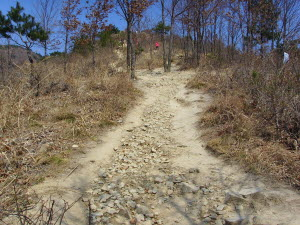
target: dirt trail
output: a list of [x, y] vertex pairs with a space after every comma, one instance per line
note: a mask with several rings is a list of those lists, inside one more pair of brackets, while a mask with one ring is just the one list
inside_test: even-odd
[[[228, 165], [205, 150], [205, 144], [199, 140], [199, 132], [196, 127], [199, 115], [210, 102], [210, 97], [202, 93], [185, 89], [185, 84], [193, 73], [174, 71], [168, 75], [158, 70], [152, 72], [139, 72], [137, 86], [146, 93], [140, 104], [133, 109], [125, 120], [122, 125], [112, 129], [102, 138], [103, 142], [88, 152], [84, 158], [78, 158], [73, 166], [79, 165], [77, 169], [67, 178], [69, 171], [55, 179], [51, 179], [33, 188], [41, 195], [50, 195], [58, 199], [65, 199], [71, 202], [83, 194], [85, 199], [91, 202], [91, 216], [92, 224], [215, 224], [300, 224], [300, 195], [294, 191], [282, 185], [271, 184], [262, 178], [244, 173], [239, 166]], [[88, 224], [87, 202], [79, 201], [66, 215], [65, 224], [76, 225]]]

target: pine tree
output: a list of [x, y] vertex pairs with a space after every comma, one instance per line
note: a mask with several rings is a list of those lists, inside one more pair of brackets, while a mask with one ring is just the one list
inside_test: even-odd
[[48, 36], [47, 32], [42, 29], [39, 23], [36, 22], [34, 17], [30, 15], [23, 13], [24, 9], [17, 1], [16, 7], [11, 7], [11, 9], [7, 15], [7, 20], [11, 23], [6, 25], [10, 28], [4, 32], [6, 36], [12, 40], [15, 44], [21, 47], [24, 47], [27, 51], [28, 59], [32, 65], [33, 61], [31, 57], [31, 51], [33, 46], [38, 42], [47, 40]]
[[274, 0], [252, 0], [249, 4], [249, 10], [252, 15], [252, 23], [250, 29], [252, 37], [253, 43], [255, 45], [260, 44], [261, 46], [261, 53], [263, 53], [263, 44], [266, 43], [270, 40], [274, 41], [274, 39], [280, 35], [276, 33], [277, 23], [280, 13], [279, 9], [275, 5], [273, 1]]
[[12, 40], [15, 44], [26, 49], [27, 53], [27, 56], [31, 66], [30, 81], [32, 87], [36, 88], [36, 96], [40, 95], [39, 94], [40, 76], [34, 74], [33, 62], [34, 62], [31, 56], [32, 47], [40, 42], [48, 40], [48, 33], [41, 28], [40, 24], [36, 22], [34, 17], [28, 14], [24, 14], [24, 9], [18, 1], [15, 7], [11, 7], [11, 10], [8, 12], [6, 17], [0, 14], [0, 32], [1, 36], [5, 37]]
[[163, 22], [159, 22], [153, 29], [154, 32], [161, 35], [166, 34], [169, 32], [170, 28], [170, 26], [165, 25]]
[[1, 36], [5, 38], [9, 38], [10, 36], [9, 37], [8, 33], [12, 33], [12, 27], [11, 22], [5, 15], [4, 16], [0, 10], [0, 36]]

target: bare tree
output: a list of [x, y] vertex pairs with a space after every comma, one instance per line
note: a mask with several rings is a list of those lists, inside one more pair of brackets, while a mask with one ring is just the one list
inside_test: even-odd
[[280, 14], [281, 24], [281, 36], [283, 44], [283, 48], [286, 48], [287, 42], [288, 40], [292, 40], [298, 33], [299, 35], [300, 27], [300, 16], [299, 12], [300, 8], [300, 2], [297, 0], [280, 0], [281, 16]]
[[165, 20], [165, 0], [160, 0], [161, 6], [161, 12], [163, 28], [162, 34], [163, 50], [163, 62], [164, 72], [167, 72], [167, 64], [166, 47], [167, 43], [166, 42], [166, 36], [165, 23], [166, 25]]
[[76, 31], [79, 26], [80, 22], [78, 18], [78, 17], [81, 13], [82, 10], [79, 8], [80, 2], [80, 0], [65, 0], [63, 3], [63, 7], [61, 11], [62, 22], [61, 22], [64, 29], [64, 36], [65, 34], [64, 41], [64, 71], [66, 74], [67, 68], [67, 57], [70, 39], [70, 38], [74, 31]]
[[133, 28], [134, 23], [138, 17], [142, 17], [142, 13], [154, 2], [151, 0], [117, 0], [117, 5], [118, 5], [120, 9], [120, 13], [123, 17], [125, 20], [127, 24], [127, 68], [130, 73], [132, 79], [135, 79], [135, 46], [134, 46], [132, 34]]
[[180, 2], [182, 2], [179, 0], [172, 0], [171, 3], [171, 5], [169, 9], [170, 19], [170, 34], [168, 46], [167, 65], [167, 72], [170, 72], [171, 70], [172, 55], [173, 49], [174, 31], [175, 21], [177, 17], [184, 13], [187, 8], [187, 6], [183, 7], [179, 12], [177, 12], [179, 7], [178, 7]]
[[92, 62], [94, 69], [95, 67], [95, 51], [96, 37], [99, 33], [100, 31], [104, 29], [105, 25], [105, 20], [108, 16], [108, 14], [113, 6], [110, 1], [111, 0], [96, 0], [92, 1], [87, 1], [88, 4], [87, 9], [86, 20], [87, 18], [87, 23], [84, 23], [83, 26], [81, 33], [86, 35], [89, 37], [92, 49]]
[[47, 50], [51, 50], [60, 43], [53, 37], [54, 32], [55, 24], [57, 21], [58, 12], [59, 6], [59, 1], [57, 0], [35, 0], [35, 11], [36, 17], [41, 26], [44, 30], [48, 32], [49, 39], [46, 41], [41, 42], [41, 44], [44, 50], [44, 56], [48, 55], [47, 54]]

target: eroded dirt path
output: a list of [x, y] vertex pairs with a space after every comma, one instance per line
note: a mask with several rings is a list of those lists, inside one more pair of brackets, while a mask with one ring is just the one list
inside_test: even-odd
[[74, 225], [79, 224], [88, 224], [88, 201], [91, 209], [90, 220], [93, 224], [188, 224], [300, 224], [300, 198], [299, 194], [284, 186], [271, 184], [259, 177], [244, 173], [239, 166], [228, 165], [205, 150], [205, 145], [199, 138], [200, 134], [196, 127], [201, 113], [210, 102], [210, 97], [202, 93], [185, 89], [185, 84], [193, 73], [175, 71], [169, 74], [164, 74], [157, 70], [151, 73], [143, 72], [138, 73], [139, 80], [137, 84], [145, 94], [143, 101], [132, 111], [122, 125], [111, 130], [103, 139], [103, 143], [91, 150], [84, 158], [78, 159], [79, 166], [69, 177], [50, 180], [34, 188], [40, 194], [50, 194], [72, 201], [84, 194], [84, 201], [80, 201], [67, 213], [65, 223]]

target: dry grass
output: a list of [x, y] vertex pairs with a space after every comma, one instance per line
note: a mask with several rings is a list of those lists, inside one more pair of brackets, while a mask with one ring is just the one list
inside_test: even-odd
[[[29, 82], [29, 66], [25, 65], [19, 68], [15, 68], [11, 78], [7, 79], [0, 88], [0, 195], [3, 200], [8, 189], [7, 184], [17, 176], [19, 185], [32, 184], [42, 181], [48, 174], [54, 173], [58, 165], [63, 166], [67, 164], [67, 158], [83, 148], [85, 141], [99, 139], [99, 132], [108, 126], [114, 125], [126, 112], [140, 93], [133, 86], [132, 82], [125, 73], [111, 73], [112, 64], [117, 60], [117, 56], [106, 49], [104, 58], [100, 51], [96, 58], [97, 64], [94, 70], [89, 56], [72, 55], [69, 60], [67, 74], [64, 74], [62, 64], [63, 59], [59, 57], [52, 58], [35, 64], [35, 73], [41, 75], [40, 96], [34, 97], [35, 89], [31, 89]], [[1, 201], [0, 208], [5, 206], [5, 201]], [[81, 146], [78, 148], [71, 147], [75, 144]]]
[[152, 57], [149, 51], [145, 52], [141, 52], [136, 58], [137, 58], [136, 67], [139, 69], [147, 69], [150, 71], [151, 71], [156, 68], [163, 67], [162, 58], [163, 57], [162, 53], [162, 49], [158, 49], [160, 50], [153, 50], [152, 53]]
[[[258, 82], [251, 82], [251, 79], [258, 79], [253, 74], [253, 68], [243, 67], [244, 75], [240, 69], [231, 68], [220, 70], [213, 70], [199, 71], [197, 76], [190, 81], [187, 86], [191, 88], [198, 88], [206, 90], [209, 93], [214, 95], [214, 101], [201, 118], [199, 123], [202, 128], [206, 128], [207, 147], [211, 150], [228, 158], [238, 161], [243, 165], [245, 169], [257, 173], [270, 175], [278, 179], [283, 180], [298, 188], [300, 187], [300, 170], [299, 133], [299, 129], [291, 129], [287, 130], [286, 127], [296, 127], [298, 123], [291, 123], [297, 121], [296, 112], [295, 108], [292, 109], [294, 102], [291, 100], [300, 94], [297, 88], [297, 81], [293, 79], [292, 73], [287, 67], [285, 72], [280, 74], [283, 77], [280, 79], [281, 85], [276, 84], [280, 89], [280, 95], [278, 89], [274, 87], [274, 78], [272, 74], [273, 70], [266, 68], [269, 72]], [[261, 68], [255, 67], [260, 75], [265, 71]], [[293, 85], [286, 80], [284, 76], [288, 76], [294, 83]], [[279, 109], [277, 115], [274, 113], [273, 106]], [[275, 104], [272, 106], [270, 99], [276, 98]], [[286, 115], [290, 116], [288, 119]]]

